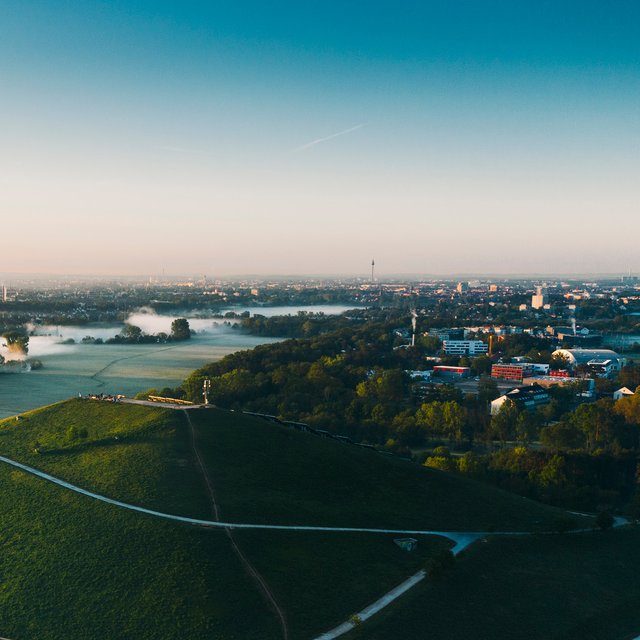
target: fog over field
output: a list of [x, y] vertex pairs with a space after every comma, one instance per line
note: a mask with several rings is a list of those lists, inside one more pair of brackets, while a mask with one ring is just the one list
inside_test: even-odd
[[[253, 336], [232, 328], [235, 319], [206, 318], [187, 310], [180, 314], [159, 314], [143, 309], [128, 316], [126, 323], [138, 326], [147, 334], [170, 333], [172, 321], [179, 317], [186, 317], [195, 334], [190, 341], [153, 344], [82, 344], [82, 339], [88, 336], [105, 340], [113, 337], [122, 331], [124, 324], [96, 324], [76, 326], [31, 325], [27, 327], [30, 333], [28, 358], [42, 361], [42, 369], [31, 371], [29, 367], [6, 367], [0, 388], [0, 419], [83, 393], [118, 393], [133, 395], [145, 389], [179, 385], [194, 369], [235, 351], [277, 341], [279, 339]], [[293, 314], [302, 311], [341, 313], [351, 307], [326, 305], [322, 306], [295, 307], [235, 308], [222, 311], [259, 313], [266, 316]], [[8, 353], [6, 346], [0, 346], [0, 354], [8, 360], [26, 357]]]

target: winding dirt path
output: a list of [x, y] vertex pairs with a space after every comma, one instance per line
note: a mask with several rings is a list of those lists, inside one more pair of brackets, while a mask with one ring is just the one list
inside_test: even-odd
[[[289, 632], [284, 611], [278, 603], [269, 585], [243, 552], [234, 536], [231, 528], [226, 527], [225, 531], [234, 552], [265, 598], [276, 614], [281, 625], [284, 640], [288, 640]], [[203, 461], [198, 448], [196, 431], [187, 410], [182, 410], [190, 429], [192, 448], [200, 471], [204, 479], [210, 499], [212, 514], [216, 522], [220, 522], [220, 510], [215, 495], [213, 483], [207, 468]]]

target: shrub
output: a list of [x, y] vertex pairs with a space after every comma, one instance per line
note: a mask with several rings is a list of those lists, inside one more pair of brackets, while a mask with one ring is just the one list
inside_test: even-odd
[[602, 531], [612, 528], [614, 523], [614, 519], [612, 515], [607, 511], [603, 511], [598, 514], [596, 520], [596, 524]]

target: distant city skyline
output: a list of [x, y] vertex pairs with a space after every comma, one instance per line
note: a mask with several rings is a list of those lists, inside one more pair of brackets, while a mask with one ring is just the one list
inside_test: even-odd
[[373, 10], [349, 1], [302, 2], [90, 1], [7, 0], [0, 5], [0, 122], [0, 212], [3, 224], [0, 272], [111, 275], [203, 274], [222, 277], [237, 274], [369, 274], [374, 255], [376, 275], [390, 274], [623, 274], [638, 269], [640, 124], [640, 7], [637, 3], [464, 1], [399, 2]]

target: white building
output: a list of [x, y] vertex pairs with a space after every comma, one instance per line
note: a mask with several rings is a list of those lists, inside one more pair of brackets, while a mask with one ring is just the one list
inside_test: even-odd
[[488, 345], [480, 340], [445, 340], [443, 343], [443, 350], [448, 355], [468, 355], [472, 356], [476, 355], [485, 354], [488, 352]]
[[544, 308], [546, 303], [545, 298], [546, 290], [542, 287], [538, 286], [536, 289], [536, 293], [532, 297], [531, 305], [532, 309], [539, 309]]
[[613, 399], [617, 401], [621, 399], [622, 398], [635, 395], [633, 391], [632, 391], [626, 387], [622, 387], [614, 392], [613, 395]]
[[626, 359], [621, 356], [615, 351], [607, 349], [577, 349], [559, 349], [553, 352], [553, 356], [561, 356], [567, 359], [570, 368], [574, 369], [579, 365], [586, 365], [590, 368], [601, 370], [604, 375], [612, 376], [618, 372], [626, 363]]

